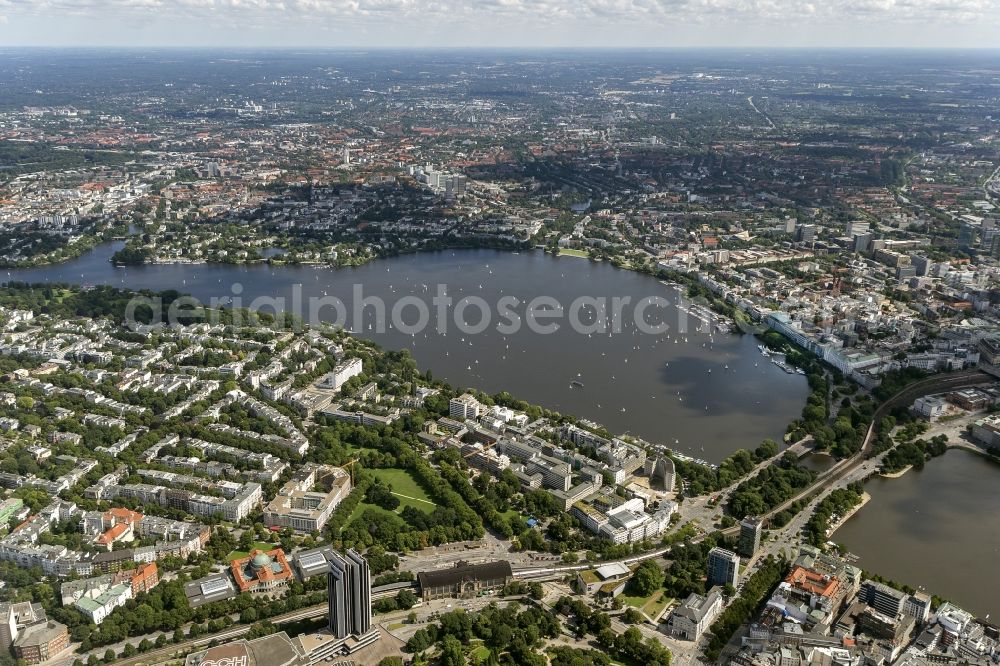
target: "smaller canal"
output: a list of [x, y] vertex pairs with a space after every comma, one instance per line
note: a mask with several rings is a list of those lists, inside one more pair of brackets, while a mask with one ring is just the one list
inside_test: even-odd
[[865, 570], [944, 598], [981, 617], [1000, 617], [1000, 465], [977, 454], [958, 448], [926, 463], [922, 470], [912, 469], [898, 479], [877, 477], [865, 483], [872, 500], [830, 538], [860, 557], [858, 564]]

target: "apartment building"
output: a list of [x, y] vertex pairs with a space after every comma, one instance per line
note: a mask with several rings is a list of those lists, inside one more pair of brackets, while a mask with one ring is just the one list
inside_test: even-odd
[[477, 419], [485, 408], [473, 395], [467, 393], [451, 399], [449, 403], [449, 414], [451, 418], [461, 421], [468, 419]]
[[[349, 474], [341, 468], [323, 465], [307, 464], [301, 469], [281, 488], [276, 496], [264, 509], [263, 522], [270, 527], [282, 528], [287, 527], [301, 533], [307, 533], [322, 530], [337, 506], [351, 491], [351, 483]], [[324, 491], [313, 490], [318, 484]]]

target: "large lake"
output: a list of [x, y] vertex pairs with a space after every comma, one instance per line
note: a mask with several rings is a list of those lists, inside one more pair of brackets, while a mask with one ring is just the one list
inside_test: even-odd
[[930, 461], [920, 470], [911, 470], [898, 479], [874, 478], [865, 485], [873, 499], [830, 537], [860, 557], [859, 565], [872, 572], [943, 597], [982, 617], [988, 614], [994, 619], [1000, 616], [1000, 575], [996, 569], [1000, 559], [1000, 495], [997, 491], [1000, 465], [971, 452], [958, 449]]
[[[687, 318], [686, 332], [678, 332], [684, 314], [672, 305], [664, 311], [653, 307], [646, 312], [654, 324], [664, 320], [672, 326], [668, 334], [640, 333], [634, 324], [631, 310], [626, 309], [621, 333], [580, 334], [564, 323], [554, 334], [538, 334], [523, 325], [519, 332], [505, 335], [496, 329], [500, 320], [494, 307], [492, 323], [483, 334], [465, 335], [449, 319], [447, 331], [439, 334], [433, 318], [427, 330], [413, 335], [391, 328], [380, 334], [373, 326], [374, 308], [366, 308], [364, 323], [354, 327], [356, 332], [390, 349], [410, 348], [421, 366], [455, 385], [475, 387], [491, 393], [503, 390], [551, 409], [597, 420], [616, 433], [629, 432], [715, 463], [740, 447], [755, 447], [764, 437], [780, 440], [788, 423], [800, 414], [807, 391], [805, 377], [786, 373], [759, 355], [754, 337], [719, 333], [695, 318]], [[540, 295], [554, 297], [566, 310], [577, 297], [630, 297], [633, 304], [649, 296], [662, 297], [686, 307], [684, 299], [673, 289], [648, 276], [575, 257], [554, 257], [538, 251], [515, 253], [487, 250], [449, 251], [408, 255], [347, 269], [287, 266], [161, 265], [122, 268], [113, 266], [108, 259], [120, 243], [103, 245], [73, 261], [56, 266], [11, 271], [7, 279], [114, 285], [136, 289], [178, 289], [205, 301], [238, 295], [246, 306], [257, 296], [284, 297], [289, 305], [296, 290], [307, 303], [309, 297], [334, 296], [346, 302], [350, 326], [355, 285], [362, 285], [364, 297], [379, 296], [390, 306], [404, 296], [415, 296], [429, 303], [439, 283], [456, 302], [466, 296], [481, 296], [492, 308], [503, 297], [515, 296], [525, 303]], [[478, 309], [470, 306], [462, 319], [469, 323], [479, 322]], [[416, 310], [403, 311], [407, 324], [416, 321]], [[333, 320], [336, 312], [328, 307], [323, 314]]]

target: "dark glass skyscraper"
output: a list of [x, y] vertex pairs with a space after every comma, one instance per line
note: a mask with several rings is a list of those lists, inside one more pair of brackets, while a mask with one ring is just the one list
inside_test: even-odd
[[329, 629], [336, 638], [345, 638], [350, 635], [361, 636], [371, 629], [371, 583], [369, 566], [365, 559], [353, 549], [349, 549], [344, 557], [333, 551], [328, 551], [327, 556], [330, 567], [328, 574], [328, 587]]
[[737, 552], [742, 556], [752, 558], [756, 553], [760, 546], [763, 527], [763, 521], [755, 517], [746, 517], [740, 523], [740, 532]]

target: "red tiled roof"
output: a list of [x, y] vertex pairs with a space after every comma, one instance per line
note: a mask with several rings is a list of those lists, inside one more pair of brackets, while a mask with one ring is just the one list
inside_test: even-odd
[[122, 523], [118, 523], [98, 537], [96, 543], [100, 545], [108, 545], [114, 542], [130, 529], [129, 525]]
[[824, 597], [830, 597], [836, 594], [840, 586], [840, 582], [837, 578], [824, 576], [824, 575], [797, 565], [791, 572], [785, 581], [794, 587], [801, 590]]
[[[257, 549], [252, 550], [247, 557], [236, 559], [231, 562], [231, 573], [241, 591], [251, 590], [263, 583], [275, 581], [286, 581], [292, 578], [292, 572], [282, 549], [278, 548], [267, 552]], [[263, 568], [254, 572], [252, 576], [247, 576], [247, 566], [258, 554], [267, 554], [273, 562], [280, 565], [280, 571], [276, 572], [269, 568]]]

